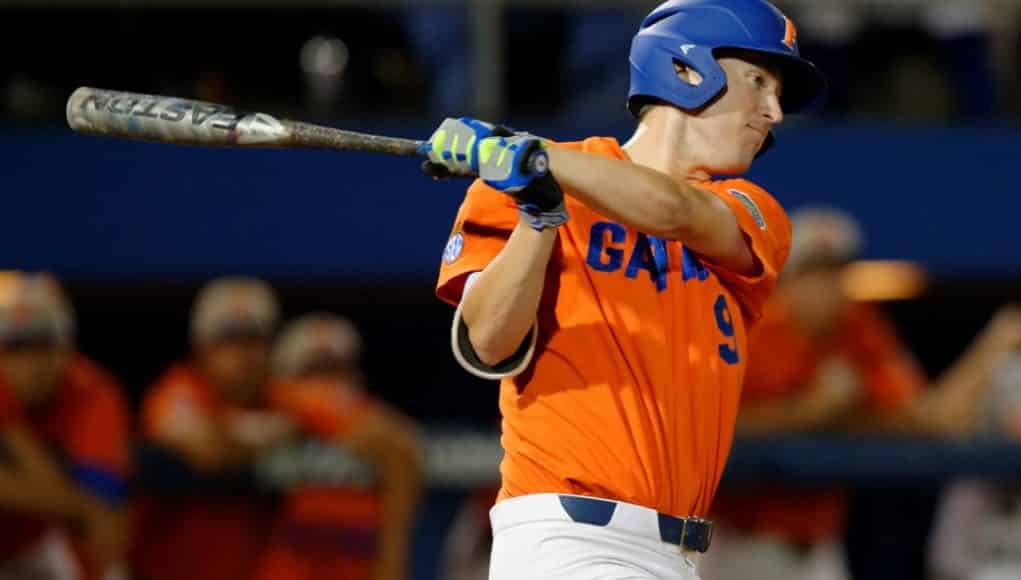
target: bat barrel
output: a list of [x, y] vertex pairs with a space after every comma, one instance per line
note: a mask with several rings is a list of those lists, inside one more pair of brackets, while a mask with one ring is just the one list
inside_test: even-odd
[[66, 111], [69, 126], [77, 132], [96, 135], [122, 137], [178, 144], [211, 145], [279, 146], [287, 144], [290, 135], [285, 126], [273, 117], [261, 113], [243, 114], [223, 105], [179, 98], [81, 87], [72, 94], [68, 101]]
[[69, 127], [80, 133], [129, 138], [177, 144], [259, 147], [304, 147], [375, 152], [414, 157], [421, 141], [372, 135], [287, 120], [280, 120], [263, 113], [243, 113], [222, 105], [180, 98], [80, 87], [68, 99], [66, 110]]

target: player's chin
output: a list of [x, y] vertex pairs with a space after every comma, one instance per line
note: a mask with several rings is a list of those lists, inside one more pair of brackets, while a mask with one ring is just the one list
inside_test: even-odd
[[723, 158], [718, 159], [711, 173], [715, 175], [739, 175], [745, 173], [749, 170], [756, 155], [757, 149], [742, 148], [733, 152]]

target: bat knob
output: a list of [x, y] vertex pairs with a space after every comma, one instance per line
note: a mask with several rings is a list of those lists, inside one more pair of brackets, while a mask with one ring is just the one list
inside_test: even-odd
[[537, 176], [545, 175], [549, 170], [549, 162], [548, 153], [540, 149], [530, 155], [526, 166], [529, 174]]

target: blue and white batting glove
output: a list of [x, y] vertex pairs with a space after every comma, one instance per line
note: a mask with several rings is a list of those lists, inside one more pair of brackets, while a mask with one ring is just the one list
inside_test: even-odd
[[537, 231], [562, 225], [568, 218], [563, 193], [557, 181], [549, 171], [548, 158], [545, 145], [540, 138], [525, 134], [508, 137], [490, 137], [482, 140], [478, 148], [479, 174], [486, 184], [513, 197], [526, 223]]
[[447, 177], [451, 175], [474, 175], [478, 173], [478, 146], [482, 140], [494, 135], [511, 135], [511, 130], [467, 117], [456, 118], [448, 118], [443, 121], [428, 140], [422, 143], [418, 150], [419, 155], [425, 158], [422, 169], [426, 174], [435, 177]]

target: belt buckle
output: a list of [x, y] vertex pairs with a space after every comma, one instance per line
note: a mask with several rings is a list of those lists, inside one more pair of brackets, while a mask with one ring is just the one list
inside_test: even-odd
[[[683, 524], [681, 528], [679, 547], [682, 551], [689, 549], [703, 554], [708, 548], [711, 542], [713, 531], [712, 521], [698, 517], [683, 518]], [[705, 535], [699, 545], [694, 547], [687, 547], [686, 542], [689, 530], [689, 524], [693, 528], [700, 525]]]

